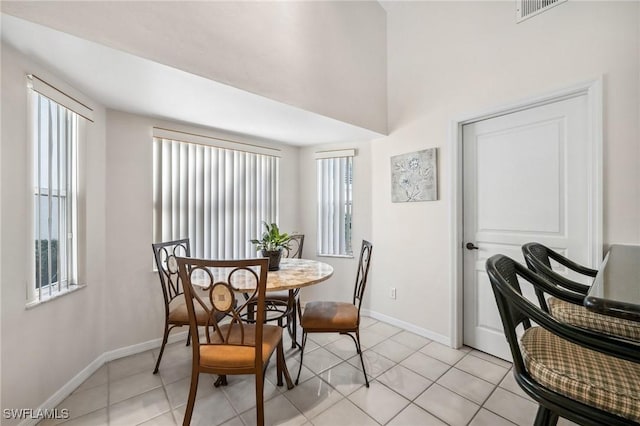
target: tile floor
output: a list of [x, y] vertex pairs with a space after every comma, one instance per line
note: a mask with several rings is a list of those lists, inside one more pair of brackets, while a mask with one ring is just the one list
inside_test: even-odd
[[[466, 425], [475, 426], [532, 425], [537, 407], [518, 387], [513, 378], [510, 363], [471, 349], [454, 350], [422, 337], [370, 318], [362, 318], [361, 335], [370, 388], [365, 387], [359, 358], [349, 337], [333, 334], [309, 334], [299, 386], [289, 390], [275, 386], [275, 358], [267, 372], [265, 387], [266, 423], [270, 425], [315, 425], [319, 426], [366, 425]], [[158, 375], [151, 374], [159, 350], [149, 351], [113, 361], [103, 366], [59, 406], [69, 410], [70, 418], [64, 425], [178, 425], [182, 423], [190, 382], [191, 349], [182, 342], [167, 346]], [[241, 426], [255, 424], [254, 376], [229, 376], [228, 387], [213, 388], [214, 376], [202, 375], [191, 425], [210, 425]], [[294, 380], [299, 364], [299, 351], [288, 349], [287, 354], [288, 368]], [[565, 426], [573, 424], [562, 419], [559, 424]], [[287, 335], [284, 347], [291, 344]], [[40, 425], [55, 424], [48, 420]]]

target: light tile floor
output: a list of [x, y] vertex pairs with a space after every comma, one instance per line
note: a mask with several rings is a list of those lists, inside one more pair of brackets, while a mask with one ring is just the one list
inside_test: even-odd
[[[365, 387], [360, 362], [350, 338], [336, 334], [309, 334], [300, 382], [292, 391], [275, 386], [275, 365], [269, 366], [265, 388], [266, 423], [270, 425], [326, 425], [330, 426], [365, 425], [404, 425], [408, 426], [451, 425], [490, 426], [533, 424], [537, 405], [520, 390], [513, 377], [510, 363], [469, 348], [455, 350], [422, 337], [370, 318], [362, 318], [361, 335], [367, 372], [370, 377], [370, 388]], [[190, 378], [191, 349], [182, 343], [167, 345], [158, 376], [151, 374], [159, 350], [149, 351], [110, 362], [101, 368], [61, 404], [59, 408], [68, 408], [71, 418], [63, 425], [154, 425], [158, 426], [182, 424]], [[208, 425], [242, 426], [255, 424], [254, 376], [229, 376], [229, 386], [214, 389], [214, 376], [204, 375], [200, 378], [192, 425]], [[294, 381], [299, 365], [299, 351], [287, 349], [287, 364]], [[565, 426], [573, 424], [563, 419], [558, 424]], [[290, 339], [285, 336], [285, 347], [290, 347]], [[56, 424], [49, 420], [40, 425]]]

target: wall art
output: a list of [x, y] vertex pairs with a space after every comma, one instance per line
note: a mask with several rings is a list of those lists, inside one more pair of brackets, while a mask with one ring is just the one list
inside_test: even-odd
[[437, 200], [437, 147], [424, 150], [395, 156], [391, 156], [392, 202], [405, 202], [428, 201]]

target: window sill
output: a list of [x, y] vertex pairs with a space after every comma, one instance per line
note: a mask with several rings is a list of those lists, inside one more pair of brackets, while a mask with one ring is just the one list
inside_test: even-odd
[[46, 296], [39, 300], [28, 302], [25, 306], [26, 309], [29, 310], [46, 303], [75, 292], [84, 288], [88, 285], [85, 284], [81, 284], [77, 285], [73, 285], [66, 289], [55, 293], [50, 296]]
[[354, 258], [353, 254], [349, 255], [338, 255], [322, 254], [318, 254], [315, 256], [319, 257], [336, 258], [341, 258], [352, 259]]

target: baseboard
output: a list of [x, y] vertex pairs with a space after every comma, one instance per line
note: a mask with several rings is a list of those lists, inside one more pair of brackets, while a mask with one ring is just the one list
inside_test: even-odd
[[[109, 362], [121, 358], [136, 354], [160, 347], [162, 342], [162, 338], [160, 338], [112, 350], [104, 353], [105, 358], [105, 362]], [[183, 332], [169, 334], [168, 344], [174, 343], [181, 340], [186, 340], [188, 331], [181, 331]]]
[[[105, 352], [99, 356], [42, 404], [38, 409], [41, 410], [51, 410], [59, 405], [76, 389], [88, 378], [107, 362], [161, 347], [162, 338], [159, 338]], [[393, 317], [363, 308], [360, 312], [364, 315], [411, 332], [442, 344], [451, 346], [451, 341], [449, 337], [431, 331]], [[169, 336], [168, 343], [172, 343], [186, 339], [188, 331], [183, 331], [178, 333], [174, 333]], [[42, 419], [26, 419], [19, 423], [19, 426], [28, 426], [35, 425]]]
[[[34, 411], [40, 411], [51, 410], [58, 406], [82, 384], [87, 379], [106, 363], [121, 358], [154, 349], [159, 348], [162, 342], [162, 337], [137, 344], [132, 345], [105, 352], [100, 355], [75, 376], [64, 385]], [[182, 340], [186, 340], [188, 331], [181, 331], [183, 332], [169, 334], [168, 344]], [[31, 418], [20, 421], [19, 426], [30, 426], [35, 425], [43, 419], [29, 419]], [[150, 371], [155, 366], [151, 365], [149, 367]]]
[[368, 316], [375, 319], [414, 333], [447, 346], [451, 346], [451, 339], [448, 337], [432, 331], [398, 319], [378, 312], [362, 308], [361, 311], [362, 315]]
[[[39, 411], [52, 410], [65, 400], [68, 396], [105, 363], [105, 355], [104, 353], [99, 356], [86, 367], [70, 380], [49, 398], [35, 411]], [[26, 418], [19, 423], [19, 426], [35, 425], [43, 419], [35, 418]]]

